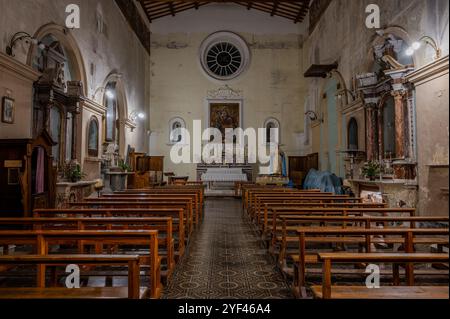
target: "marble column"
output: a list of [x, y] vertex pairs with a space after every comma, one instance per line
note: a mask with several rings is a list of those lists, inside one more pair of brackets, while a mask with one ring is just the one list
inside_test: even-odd
[[406, 157], [405, 150], [405, 130], [404, 101], [405, 91], [393, 91], [392, 94], [394, 96], [395, 106], [395, 136], [396, 158], [398, 159]]

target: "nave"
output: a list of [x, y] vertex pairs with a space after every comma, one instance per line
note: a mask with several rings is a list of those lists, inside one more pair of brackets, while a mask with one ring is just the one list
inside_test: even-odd
[[205, 217], [191, 241], [188, 255], [180, 263], [170, 283], [163, 294], [163, 298], [173, 299], [178, 298], [189, 299], [187, 298], [205, 299], [228, 298], [232, 299], [293, 298], [292, 294], [275, 264], [268, 254], [252, 224], [243, 216], [241, 201], [233, 198], [212, 198], [205, 201]]

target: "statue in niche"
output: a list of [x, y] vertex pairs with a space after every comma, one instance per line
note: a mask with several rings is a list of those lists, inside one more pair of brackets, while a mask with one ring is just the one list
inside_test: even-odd
[[57, 85], [63, 88], [65, 88], [65, 75], [64, 68], [65, 64], [63, 63], [58, 63], [56, 68], [55, 81]]
[[117, 167], [118, 165], [119, 149], [118, 145], [117, 145], [113, 143], [107, 145], [105, 153], [103, 157], [105, 161], [108, 164], [107, 167]]

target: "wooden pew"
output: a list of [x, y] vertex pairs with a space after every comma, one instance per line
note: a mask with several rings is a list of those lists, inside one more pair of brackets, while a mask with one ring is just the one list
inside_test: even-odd
[[251, 216], [256, 209], [259, 198], [262, 197], [265, 199], [298, 199], [296, 198], [303, 199], [313, 197], [318, 201], [322, 198], [333, 197], [337, 199], [340, 198], [351, 198], [347, 195], [335, 195], [331, 193], [313, 192], [305, 192], [298, 190], [294, 191], [274, 192], [259, 192], [257, 191], [248, 193], [248, 201], [246, 209], [246, 213]]
[[[161, 293], [160, 264], [160, 258], [158, 254], [158, 232], [153, 230], [147, 230], [143, 231], [135, 230], [123, 230], [119, 231], [99, 230], [92, 231], [84, 230], [71, 231], [41, 230], [30, 230], [12, 231], [4, 230], [0, 232], [0, 245], [31, 245], [35, 247], [36, 255], [49, 255], [49, 244], [68, 244], [72, 243], [76, 244], [82, 241], [84, 245], [90, 244], [97, 245], [134, 245], [146, 247], [147, 254], [140, 257], [141, 265], [149, 265], [150, 293], [151, 298], [159, 298]], [[38, 278], [43, 281], [45, 270], [45, 265], [39, 264], [38, 270], [41, 274]], [[45, 283], [39, 282], [37, 287], [42, 287]], [[97, 249], [96, 254], [100, 253]]]
[[185, 240], [188, 241], [194, 229], [192, 210], [189, 203], [162, 201], [159, 200], [155, 201], [151, 200], [141, 201], [134, 201], [96, 200], [98, 201], [91, 200], [84, 202], [74, 202], [68, 204], [71, 209], [117, 209], [124, 210], [128, 209], [129, 214], [133, 211], [149, 209], [158, 210], [160, 211], [166, 209], [182, 209], [183, 213], [185, 229], [186, 233]]
[[177, 260], [184, 256], [185, 250], [186, 234], [184, 224], [184, 210], [180, 208], [143, 209], [107, 209], [38, 209], [34, 210], [33, 215], [36, 218], [54, 218], [60, 217], [64, 218], [85, 217], [93, 218], [98, 217], [104, 218], [107, 217], [136, 218], [137, 216], [152, 217], [168, 217], [172, 218], [172, 231], [177, 234], [177, 236], [173, 236], [175, 240], [174, 251], [174, 256]]
[[[163, 250], [159, 250], [159, 255], [165, 260], [167, 269], [161, 271], [162, 276], [169, 278], [173, 271], [175, 266], [174, 251], [174, 242], [172, 226], [172, 217], [79, 217], [75, 218], [71, 217], [63, 218], [0, 218], [0, 225], [2, 228], [7, 227], [8, 230], [18, 229], [43, 230], [137, 230], [158, 230], [158, 243]], [[82, 243], [78, 243], [79, 253], [84, 253], [84, 247]]]
[[[153, 193], [148, 192], [144, 193], [117, 193], [100, 195], [102, 196], [98, 199], [105, 200], [109, 199], [114, 200], [118, 200], [127, 201], [131, 200], [136, 201], [146, 201], [147, 199], [151, 200], [154, 198], [160, 198], [161, 195], [166, 196], [172, 196], [172, 195], [172, 192], [168, 194], [165, 192], [159, 192]], [[183, 197], [189, 197], [192, 199], [194, 214], [194, 224], [198, 225], [198, 224], [202, 217], [203, 212], [202, 207], [198, 193], [186, 193], [188, 192], [178, 193], [173, 194], [174, 198]], [[88, 198], [84, 200], [86, 201], [92, 200]]]
[[[405, 286], [385, 286], [370, 289], [364, 286], [340, 286], [332, 285], [332, 263], [359, 263], [363, 262], [372, 263], [389, 263], [394, 264], [394, 272], [398, 271], [398, 264], [403, 263], [411, 264], [418, 263], [449, 262], [449, 254], [410, 254], [390, 253], [392, 254], [378, 253], [353, 254], [345, 253], [319, 253], [319, 260], [323, 266], [323, 277], [321, 286], [311, 286], [313, 293], [316, 298], [331, 299], [449, 299], [449, 290], [448, 283], [444, 286], [415, 286], [411, 285]], [[410, 283], [414, 283], [414, 276], [413, 267], [410, 272], [406, 274], [407, 278], [406, 282]]]
[[[280, 245], [278, 260], [280, 266], [285, 267], [288, 255], [298, 254], [298, 246], [294, 254], [288, 251], [288, 243], [298, 242], [298, 237], [292, 235], [298, 228], [303, 226], [314, 227], [340, 227], [344, 228], [349, 227], [360, 227], [368, 229], [375, 227], [380, 227], [401, 228], [400, 224], [404, 224], [404, 228], [419, 228], [418, 223], [430, 222], [439, 223], [448, 223], [449, 218], [440, 216], [435, 217], [431, 216], [329, 216], [331, 215], [323, 216], [286, 216], [282, 215], [279, 217], [282, 221], [282, 230], [275, 229], [276, 244]], [[420, 238], [415, 240], [415, 244], [421, 244]], [[383, 243], [382, 239], [378, 240]], [[440, 246], [442, 251], [442, 244]]]
[[185, 185], [174, 185], [158, 186], [149, 188], [139, 189], [128, 189], [121, 192], [114, 192], [117, 193], [127, 193], [131, 194], [136, 193], [174, 193], [181, 192], [198, 193], [199, 197], [200, 208], [202, 209], [204, 205], [204, 197], [205, 185], [202, 184], [202, 182], [189, 182]]
[[283, 216], [285, 220], [289, 217], [311, 215], [318, 216], [322, 215], [345, 216], [361, 216], [365, 214], [372, 216], [389, 216], [388, 214], [399, 216], [405, 215], [408, 216], [414, 216], [415, 212], [415, 208], [367, 208], [363, 207], [359, 208], [351, 207], [350, 208], [344, 207], [328, 207], [322, 208], [318, 207], [306, 208], [285, 209], [284, 207], [278, 208], [273, 207], [271, 214], [269, 210], [268, 216], [264, 216], [264, 221], [272, 224], [266, 228], [268, 234], [272, 240], [272, 245], [276, 239], [277, 229], [278, 225], [282, 225], [282, 221], [278, 216]]
[[300, 200], [300, 201], [291, 202], [287, 203], [273, 202], [268, 202], [264, 203], [263, 208], [256, 216], [256, 223], [260, 226], [261, 232], [265, 235], [268, 229], [268, 223], [272, 220], [268, 216], [272, 216], [273, 212], [276, 211], [280, 212], [283, 211], [294, 211], [298, 209], [309, 208], [387, 208], [387, 204], [371, 203], [364, 203], [342, 202], [335, 203], [335, 202], [328, 203], [306, 202]]
[[248, 213], [253, 220], [255, 219], [258, 212], [261, 212], [262, 205], [269, 201], [274, 199], [279, 200], [289, 201], [293, 203], [361, 203], [363, 199], [359, 198], [337, 195], [321, 195], [307, 196], [303, 195], [297, 196], [298, 195], [293, 196], [289, 195], [290, 196], [268, 196], [270, 197], [262, 196], [255, 196], [253, 205], [252, 203], [248, 210]]
[[279, 187], [266, 186], [264, 187], [250, 187], [248, 188], [244, 186], [243, 189], [243, 207], [244, 211], [246, 211], [252, 199], [252, 195], [258, 193], [275, 193], [279, 194], [286, 193], [296, 193], [300, 192], [305, 193], [312, 193], [321, 192], [318, 190], [300, 190], [291, 188]]
[[5, 255], [0, 257], [0, 265], [44, 265], [59, 266], [73, 264], [79, 265], [128, 266], [128, 287], [83, 287], [75, 289], [69, 289], [65, 287], [45, 287], [45, 271], [37, 271], [37, 287], [7, 288], [0, 288], [0, 299], [85, 299], [122, 298], [139, 299], [146, 298], [148, 294], [148, 288], [140, 288], [140, 264], [138, 255]]
[[[306, 247], [306, 243], [318, 243], [323, 244], [328, 243], [363, 244], [366, 252], [370, 253], [372, 244], [377, 241], [371, 236], [385, 236], [382, 242], [403, 244], [405, 253], [414, 253], [414, 244], [417, 240], [416, 236], [426, 236], [426, 240], [421, 240], [421, 244], [440, 242], [448, 242], [449, 229], [421, 228], [389, 228], [385, 229], [375, 228], [368, 229], [356, 227], [343, 228], [341, 227], [298, 227], [297, 232], [299, 240], [299, 256], [293, 255], [292, 257], [297, 267], [297, 273], [293, 278], [298, 280], [293, 283], [298, 285], [297, 292], [300, 296], [304, 294], [303, 288], [305, 287], [306, 267], [306, 263], [317, 263], [317, 252], [313, 254], [307, 254]], [[413, 277], [406, 274], [409, 280], [408, 285], [413, 285]], [[407, 265], [405, 271], [410, 274], [412, 270], [411, 265]], [[387, 238], [387, 236], [400, 236], [400, 238], [396, 237]], [[443, 237], [429, 237], [431, 236], [445, 236]]]

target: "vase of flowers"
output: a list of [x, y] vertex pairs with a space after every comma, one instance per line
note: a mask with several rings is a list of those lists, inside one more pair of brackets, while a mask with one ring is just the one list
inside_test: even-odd
[[370, 161], [365, 163], [362, 169], [362, 172], [366, 178], [369, 178], [373, 182], [380, 173], [380, 165], [378, 162], [374, 161]]
[[118, 163], [118, 167], [120, 168], [122, 172], [129, 172], [131, 171], [131, 167], [122, 159], [120, 159]]
[[79, 164], [78, 164], [75, 166], [70, 168], [67, 175], [68, 179], [70, 179], [71, 182], [75, 183], [80, 181], [85, 175], [81, 170], [81, 168]]

